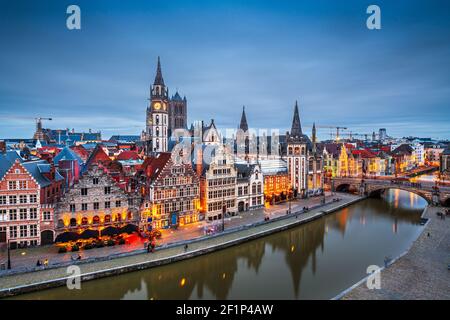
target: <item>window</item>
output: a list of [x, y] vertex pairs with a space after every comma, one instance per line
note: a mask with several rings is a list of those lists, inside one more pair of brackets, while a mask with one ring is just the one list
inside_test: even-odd
[[93, 205], [94, 210], [98, 210], [99, 208], [99, 202], [94, 202]]
[[30, 227], [30, 237], [36, 237], [37, 235], [37, 225], [32, 225], [28, 226]]
[[111, 192], [111, 187], [109, 186], [105, 187], [104, 188], [104, 194], [110, 194]]
[[20, 204], [24, 204], [27, 203], [27, 196], [25, 195], [20, 195], [19, 198], [19, 202]]
[[129, 199], [128, 200], [128, 205], [131, 206], [133, 205], [133, 199], [131, 198]]
[[6, 205], [6, 196], [0, 196], [0, 205]]
[[10, 209], [9, 212], [9, 219], [10, 221], [14, 221], [17, 220], [17, 210], [15, 209]]
[[93, 183], [94, 185], [98, 185], [99, 183], [99, 178], [95, 177], [97, 178], [93, 178]]
[[105, 209], [109, 209], [111, 205], [110, 206], [110, 201], [106, 201], [105, 204]]
[[51, 213], [48, 211], [44, 211], [43, 214], [43, 220], [47, 221], [51, 220]]
[[0, 221], [2, 221], [6, 220], [6, 216], [7, 210], [5, 209], [1, 209], [0, 212]]
[[19, 220], [26, 220], [27, 218], [27, 209], [22, 208], [20, 209], [19, 210]]
[[121, 207], [121, 202], [122, 201], [118, 200], [116, 202], [116, 207]]
[[17, 226], [10, 226], [9, 228], [10, 234], [10, 238], [14, 239], [17, 238]]
[[17, 197], [14, 195], [10, 196], [9, 197], [9, 204], [16, 204], [17, 202]]
[[87, 211], [87, 209], [88, 205], [86, 203], [82, 203], [82, 211]]
[[88, 189], [86, 188], [81, 188], [81, 195], [83, 196], [87, 196], [88, 193]]
[[28, 229], [26, 225], [21, 225], [20, 228], [20, 237], [23, 238], [27, 237], [28, 235]]
[[37, 219], [37, 208], [30, 208], [30, 219]]
[[16, 181], [8, 181], [8, 189], [11, 190], [15, 190], [17, 187]]
[[70, 212], [72, 212], [72, 213], [76, 211], [76, 209], [75, 204], [70, 204]]
[[30, 203], [36, 203], [37, 201], [37, 195], [30, 195]]
[[23, 180], [21, 181], [19, 181], [19, 189], [27, 189], [27, 181]]

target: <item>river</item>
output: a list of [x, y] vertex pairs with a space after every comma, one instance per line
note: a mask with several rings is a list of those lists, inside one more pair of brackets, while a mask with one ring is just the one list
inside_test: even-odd
[[15, 298], [22, 299], [330, 299], [365, 277], [368, 265], [383, 266], [385, 257], [394, 258], [406, 251], [421, 232], [420, 216], [426, 205], [426, 201], [418, 196], [404, 191], [390, 190], [380, 199], [367, 199], [322, 218], [298, 227], [207, 255], [163, 266], [82, 283], [81, 290], [68, 290], [66, 286], [23, 295]]

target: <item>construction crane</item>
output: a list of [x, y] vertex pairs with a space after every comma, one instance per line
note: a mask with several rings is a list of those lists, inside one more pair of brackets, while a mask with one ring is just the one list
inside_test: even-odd
[[36, 131], [42, 131], [42, 120], [50, 120], [51, 122], [52, 118], [37, 117], [36, 119], [35, 117], [36, 125]]
[[47, 140], [47, 138], [42, 129], [42, 120], [52, 120], [52, 118], [37, 117], [35, 118], [36, 124], [36, 131], [33, 137], [33, 139], [40, 140]]
[[[315, 126], [318, 128], [323, 128], [336, 129], [336, 142], [339, 142], [340, 138], [340, 130], [345, 130], [349, 129], [347, 127], [335, 126]], [[330, 133], [330, 136], [332, 136], [332, 133]]]

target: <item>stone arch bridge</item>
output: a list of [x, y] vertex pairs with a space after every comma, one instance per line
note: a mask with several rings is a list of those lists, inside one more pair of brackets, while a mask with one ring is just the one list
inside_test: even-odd
[[383, 191], [389, 189], [399, 189], [414, 193], [426, 199], [429, 204], [438, 205], [450, 206], [450, 187], [437, 186], [433, 183], [414, 183], [407, 181], [400, 181], [384, 179], [345, 178], [332, 178], [332, 191], [339, 192], [350, 192], [357, 193], [361, 195], [371, 196], [379, 194]]

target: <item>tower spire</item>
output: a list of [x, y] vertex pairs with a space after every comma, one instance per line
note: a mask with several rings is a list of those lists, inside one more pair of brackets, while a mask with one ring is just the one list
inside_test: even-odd
[[313, 123], [312, 132], [312, 141], [313, 147], [312, 145], [313, 151], [314, 154], [316, 151], [316, 129], [315, 122]]
[[298, 103], [296, 100], [295, 105], [293, 120], [292, 125], [290, 136], [294, 137], [298, 137], [302, 136], [302, 132], [299, 114], [298, 107]]
[[160, 57], [158, 55], [157, 70], [155, 78], [154, 85], [160, 85], [164, 86], [164, 82], [161, 69]]
[[248, 131], [248, 127], [245, 111], [245, 106], [243, 106], [243, 108], [241, 118], [240, 124], [239, 128], [243, 131], [246, 132]]

